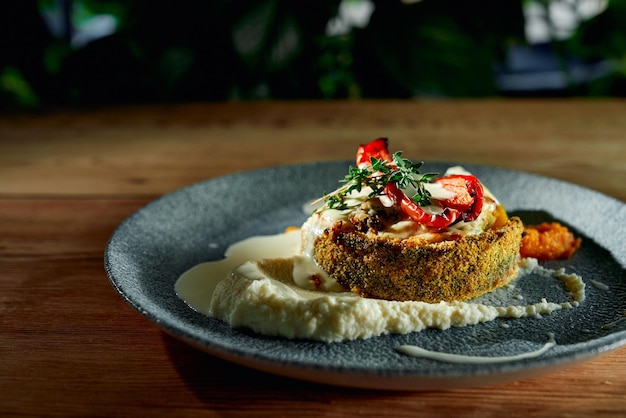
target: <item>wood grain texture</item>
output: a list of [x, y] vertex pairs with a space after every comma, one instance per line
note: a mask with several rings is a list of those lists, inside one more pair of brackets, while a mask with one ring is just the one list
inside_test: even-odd
[[450, 102], [386, 102], [240, 103], [116, 109], [61, 111], [31, 115], [0, 115], [0, 193], [21, 194], [59, 192], [70, 194], [160, 194], [200, 180], [237, 171], [283, 164], [352, 158], [356, 144], [382, 136], [391, 138], [392, 148], [426, 161], [452, 161], [492, 165], [537, 173], [575, 182], [626, 201], [622, 184], [626, 174], [626, 101], [512, 101], [487, 100]]
[[103, 269], [103, 251], [109, 237], [122, 220], [159, 195], [210, 177], [253, 168], [326, 159], [350, 159], [357, 144], [379, 136], [390, 136], [395, 147], [419, 158], [494, 165], [553, 176], [587, 186], [626, 202], [626, 105], [620, 101], [491, 101], [453, 102], [388, 102], [240, 103], [50, 111], [37, 114], [0, 114], [0, 416], [193, 416], [246, 417], [439, 416], [499, 417], [503, 415], [531, 417], [623, 417], [626, 410], [626, 347], [573, 367], [537, 378], [489, 387], [439, 392], [382, 392], [338, 388], [287, 379], [245, 368], [208, 356], [165, 334], [126, 305], [110, 285]]

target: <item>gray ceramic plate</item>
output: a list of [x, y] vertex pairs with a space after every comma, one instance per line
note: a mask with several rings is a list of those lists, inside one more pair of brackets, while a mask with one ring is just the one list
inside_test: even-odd
[[[243, 365], [281, 375], [334, 385], [379, 389], [431, 390], [492, 384], [534, 376], [568, 366], [626, 344], [626, 224], [626, 207], [624, 203], [588, 189], [553, 179], [488, 167], [467, 165], [500, 199], [508, 209], [530, 223], [555, 219], [568, 226], [584, 240], [582, 248], [568, 261], [548, 263], [550, 267], [562, 266], [581, 275], [587, 284], [587, 299], [579, 308], [555, 312], [540, 319], [500, 320], [468, 327], [426, 331], [404, 335], [389, 335], [358, 341], [327, 343], [266, 337], [244, 330], [236, 330], [221, 322], [196, 313], [176, 296], [173, 285], [181, 273], [198, 263], [221, 258], [228, 245], [248, 236], [280, 233], [288, 226], [301, 224], [307, 218], [302, 209], [304, 203], [337, 186], [337, 181], [345, 175], [349, 162], [328, 162], [314, 164], [286, 166], [230, 175], [196, 184], [167, 195], [142, 208], [122, 223], [112, 236], [105, 252], [105, 268], [113, 286], [130, 305], [166, 332], [210, 354]], [[396, 345], [413, 344], [430, 350], [476, 356], [502, 356], [518, 354], [540, 348], [552, 332], [558, 345], [538, 358], [484, 365], [447, 363], [401, 355], [394, 350]], [[450, 164], [428, 163], [426, 170], [443, 172]], [[606, 284], [608, 290], [591, 285], [593, 280]]]

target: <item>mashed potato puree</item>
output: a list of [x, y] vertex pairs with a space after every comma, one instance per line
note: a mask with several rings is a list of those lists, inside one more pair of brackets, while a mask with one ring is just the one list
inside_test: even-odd
[[178, 296], [196, 311], [221, 320], [236, 328], [244, 327], [265, 335], [310, 339], [330, 342], [368, 338], [385, 334], [401, 334], [420, 331], [426, 328], [446, 329], [452, 327], [471, 325], [503, 318], [537, 317], [557, 310], [575, 307], [585, 299], [584, 284], [580, 276], [543, 268], [532, 258], [523, 259], [519, 276], [532, 273], [544, 276], [546, 280], [560, 281], [569, 300], [557, 301], [542, 300], [537, 303], [527, 305], [513, 304], [505, 306], [492, 306], [471, 301], [430, 303], [420, 302], [402, 302], [364, 298], [347, 291], [342, 291], [330, 280], [323, 280], [321, 290], [310, 290], [294, 276], [294, 264], [300, 269], [315, 269], [314, 263], [296, 254], [300, 247], [300, 232], [295, 231], [271, 236], [250, 238], [230, 246], [223, 260], [199, 264], [182, 275], [174, 286]]

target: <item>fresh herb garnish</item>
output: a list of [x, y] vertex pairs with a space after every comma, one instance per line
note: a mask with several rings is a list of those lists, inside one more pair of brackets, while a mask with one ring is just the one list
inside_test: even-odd
[[365, 187], [372, 188], [367, 198], [372, 198], [384, 195], [386, 186], [389, 182], [393, 182], [401, 189], [405, 189], [411, 186], [417, 191], [411, 199], [421, 206], [430, 204], [430, 194], [423, 185], [432, 181], [438, 174], [434, 173], [421, 174], [419, 170], [424, 162], [413, 162], [408, 159], [402, 158], [402, 151], [393, 154], [391, 162], [375, 158], [370, 158], [370, 166], [363, 168], [350, 167], [347, 175], [341, 181], [344, 185], [323, 197], [326, 201], [329, 208], [342, 210], [348, 208], [346, 201], [347, 196], [354, 191], [360, 192]]

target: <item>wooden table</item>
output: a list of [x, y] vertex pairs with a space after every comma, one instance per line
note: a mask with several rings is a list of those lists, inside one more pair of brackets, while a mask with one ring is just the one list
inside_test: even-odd
[[0, 116], [0, 416], [341, 416], [464, 416], [483, 417], [508, 415], [533, 416], [624, 416], [626, 412], [626, 351], [623, 347], [578, 366], [542, 377], [497, 386], [439, 392], [380, 392], [338, 388], [288, 379], [245, 368], [208, 356], [165, 334], [125, 304], [110, 285], [103, 269], [103, 252], [108, 238], [123, 219], [158, 196], [198, 181], [233, 172], [290, 163], [351, 158], [357, 144], [383, 135], [392, 138], [393, 146], [412, 158], [484, 164], [543, 174], [587, 186], [626, 202], [626, 101], [516, 101], [488, 100], [448, 102], [318, 102], [201, 104], [5, 113]]

